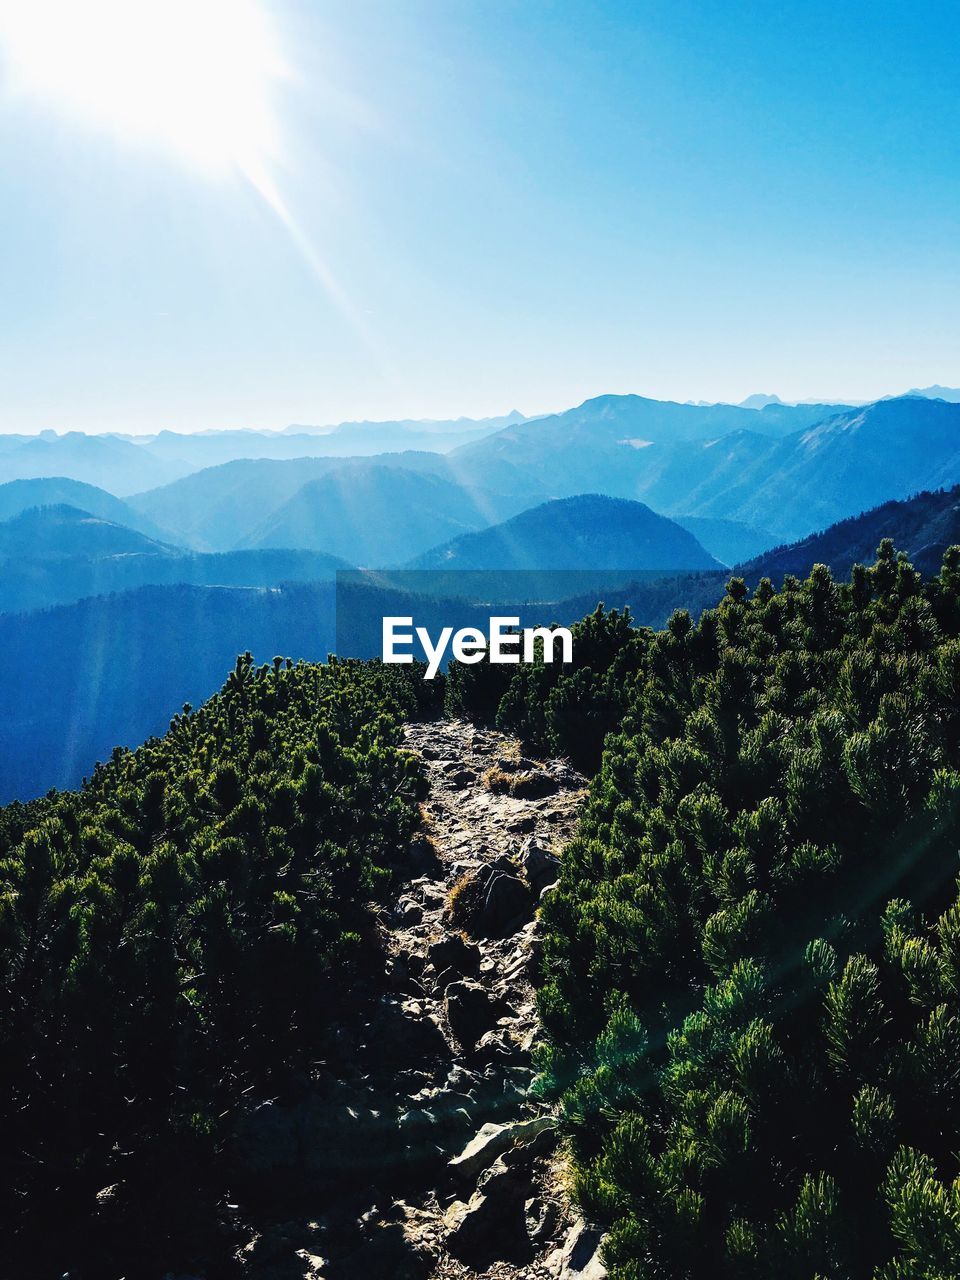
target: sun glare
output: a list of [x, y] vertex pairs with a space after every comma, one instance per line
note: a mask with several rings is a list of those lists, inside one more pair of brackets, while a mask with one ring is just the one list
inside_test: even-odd
[[269, 14], [254, 0], [0, 0], [0, 41], [4, 79], [9, 91], [45, 101], [78, 123], [106, 131], [122, 140], [161, 147], [212, 176], [239, 169], [260, 187], [267, 183], [267, 162], [278, 146], [271, 102], [272, 88], [286, 74]]

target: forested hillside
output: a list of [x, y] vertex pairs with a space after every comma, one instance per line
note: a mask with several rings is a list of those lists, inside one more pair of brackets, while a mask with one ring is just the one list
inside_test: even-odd
[[463, 534], [413, 559], [407, 567], [416, 569], [485, 570], [576, 569], [586, 566], [592, 569], [708, 569], [721, 567], [689, 531], [640, 503], [593, 494], [555, 500], [527, 510], [496, 526]]
[[[220, 693], [133, 753], [118, 749], [82, 791], [0, 811], [0, 1118], [4, 1136], [0, 1184], [4, 1276], [60, 1274], [68, 1264], [84, 1276], [157, 1275], [214, 1236], [237, 1172], [223, 1154], [223, 1142], [250, 1099], [289, 1096], [379, 988], [383, 967], [367, 901], [381, 897], [405, 857], [420, 787], [416, 759], [400, 747], [400, 722], [416, 714], [415, 686], [400, 670], [356, 664], [254, 664], [242, 657]], [[344, 1164], [335, 1142], [329, 1159]]]
[[27, 556], [41, 562], [72, 557], [96, 559], [109, 557], [154, 555], [171, 549], [133, 529], [63, 503], [31, 508], [0, 522], [0, 559], [18, 560]]
[[696, 621], [678, 611], [663, 632], [631, 631], [621, 615], [598, 611], [578, 625], [575, 668], [457, 669], [448, 680], [448, 707], [496, 721], [599, 767], [579, 831], [564, 857], [559, 887], [542, 908], [546, 935], [540, 1010], [547, 1038], [539, 1089], [559, 1103], [572, 1143], [576, 1196], [587, 1213], [611, 1226], [605, 1254], [614, 1280], [762, 1277], [941, 1280], [960, 1274], [960, 1232], [957, 1227], [960, 1027], [958, 841], [960, 830], [960, 549], [950, 548], [939, 576], [926, 580], [886, 541], [873, 567], [856, 566], [845, 583], [818, 565], [804, 582], [788, 576], [779, 593], [764, 579], [753, 593], [733, 578], [721, 603]]
[[0, 521], [10, 520], [33, 508], [65, 505], [140, 532], [149, 538], [167, 543], [176, 543], [176, 538], [160, 529], [128, 504], [103, 488], [62, 477], [15, 480], [0, 484]]
[[926, 573], [937, 574], [947, 547], [960, 542], [960, 485], [943, 490], [922, 492], [902, 501], [889, 501], [859, 515], [836, 523], [825, 530], [794, 543], [769, 550], [740, 564], [737, 571], [751, 584], [766, 576], [778, 584], [786, 574], [805, 576], [816, 563], [828, 564], [837, 576], [846, 576], [854, 564], [869, 562], [877, 545], [883, 538], [890, 538], [898, 548], [908, 553], [913, 564]]
[[552, 1045], [543, 1058], [542, 1089], [558, 1097], [573, 1141], [577, 1196], [587, 1211], [613, 1225], [605, 1254], [615, 1280], [679, 1277], [850, 1277], [859, 1280], [939, 1280], [960, 1273], [960, 1233], [957, 1226], [960, 1027], [958, 844], [960, 817], [960, 552], [951, 549], [940, 577], [927, 583], [885, 543], [875, 566], [840, 584], [821, 566], [804, 582], [789, 578], [779, 594], [763, 582], [751, 598], [735, 579], [722, 603], [695, 624], [681, 612], [650, 643], [619, 733], [609, 741], [578, 836], [566, 853], [559, 890], [543, 909], [548, 931], [540, 1009]]
[[0, 614], [43, 609], [80, 600], [150, 586], [278, 587], [286, 582], [329, 582], [339, 570], [349, 567], [345, 561], [317, 550], [266, 549], [213, 553], [194, 552], [149, 539], [133, 529], [63, 504], [28, 510], [0, 524]]

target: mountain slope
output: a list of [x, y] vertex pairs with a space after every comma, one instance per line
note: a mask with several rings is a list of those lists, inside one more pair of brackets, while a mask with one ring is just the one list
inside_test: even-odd
[[667, 504], [650, 487], [678, 451], [685, 470], [706, 444], [739, 433], [752, 436], [760, 452], [788, 433], [808, 427], [835, 413], [838, 406], [805, 406], [771, 405], [759, 410], [727, 405], [693, 406], [630, 396], [600, 396], [564, 413], [511, 426], [483, 440], [454, 451], [450, 458], [470, 467], [477, 483], [490, 485], [496, 466], [504, 462], [534, 472], [543, 486], [555, 497], [590, 491], [643, 499], [659, 510], [684, 510], [697, 515], [689, 505], [682, 506], [684, 478], [671, 485]]
[[521, 513], [497, 526], [460, 536], [416, 558], [408, 567], [420, 569], [483, 569], [506, 570], [535, 569], [704, 569], [721, 567], [688, 531], [642, 504], [595, 494], [551, 501]]
[[840, 415], [780, 442], [772, 456], [746, 470], [734, 495], [736, 509], [730, 512], [730, 496], [721, 494], [697, 507], [696, 514], [726, 515], [797, 535], [816, 530], [892, 498], [904, 498], [914, 492], [960, 481], [960, 405], [916, 397], [881, 401]]
[[[464, 468], [435, 453], [384, 453], [372, 458], [301, 458], [291, 461], [232, 462], [206, 470], [132, 499], [133, 506], [148, 518], [177, 531], [178, 537], [200, 550], [225, 550], [256, 545], [316, 546], [358, 562], [361, 544], [371, 553], [371, 561], [397, 562], [394, 536], [404, 544], [403, 559], [465, 529], [479, 529], [520, 511], [543, 496], [537, 483], [505, 467], [503, 479], [514, 486], [492, 494], [474, 484]], [[329, 499], [350, 524], [337, 527], [317, 503]], [[295, 501], [304, 484], [330, 477], [329, 484]], [[433, 512], [419, 510], [418, 503], [433, 503]], [[328, 531], [334, 543], [320, 543]]]
[[[540, 916], [544, 947], [540, 1006], [547, 1042], [539, 1096], [556, 1101], [564, 1118], [580, 1205], [610, 1226], [604, 1256], [614, 1280], [826, 1276], [863, 1280], [958, 1276], [951, 1221], [945, 1213], [957, 1175], [957, 1099], [950, 1086], [956, 1052], [943, 1046], [958, 1028], [957, 941], [958, 750], [956, 660], [960, 606], [956, 571], [921, 586], [886, 556], [878, 571], [850, 585], [819, 571], [800, 588], [742, 599], [738, 587], [699, 626], [682, 616], [650, 641], [628, 693], [574, 841], [564, 851], [558, 889], [546, 897]], [[518, 676], [496, 719], [524, 698], [535, 723], [555, 694]], [[563, 735], [576, 746], [585, 729], [581, 715]]]
[[138, 532], [62, 505], [29, 510], [0, 524], [0, 613], [47, 608], [88, 597], [153, 585], [187, 584], [216, 586], [273, 587], [285, 582], [329, 580], [348, 563], [325, 553], [308, 550], [254, 550], [223, 553], [195, 553], [148, 539]]
[[756, 528], [736, 521], [705, 517], [676, 515], [672, 517], [677, 524], [692, 534], [710, 554], [726, 565], [731, 566], [761, 553], [776, 544], [776, 538], [766, 530]]
[[347, 468], [305, 484], [239, 545], [244, 546], [321, 548], [335, 554], [352, 557], [355, 563], [373, 566], [400, 563], [438, 541], [490, 522], [473, 495], [447, 480], [398, 468], [366, 466]]
[[52, 477], [14, 480], [0, 485], [0, 521], [8, 520], [31, 508], [65, 505], [126, 527], [157, 541], [169, 543], [175, 540], [129, 504], [100, 487], [65, 477]]
[[[793, 540], [889, 498], [960, 481], [960, 405], [918, 397], [901, 397], [837, 413], [826, 406], [769, 406], [761, 411], [724, 406], [669, 406], [668, 423], [682, 410], [702, 417], [689, 421], [715, 426], [715, 436], [694, 438], [688, 422], [684, 439], [663, 429], [656, 403], [616, 396], [557, 417], [519, 425], [455, 452], [451, 458], [471, 469], [475, 484], [488, 483], [488, 475], [508, 458], [514, 467], [527, 468], [557, 497], [589, 490], [642, 500], [660, 512], [739, 521]], [[760, 430], [767, 414], [777, 415], [778, 431]], [[800, 427], [786, 435], [778, 428], [801, 422]]]
[[881, 539], [891, 538], [898, 549], [906, 552], [916, 567], [931, 575], [939, 572], [944, 552], [949, 545], [960, 544], [960, 489], [959, 485], [947, 490], [920, 493], [906, 500], [887, 502], [858, 516], [836, 523], [822, 532], [793, 543], [773, 549], [738, 566], [736, 572], [753, 582], [766, 575], [779, 584], [786, 573], [804, 577], [817, 562], [828, 565], [836, 576], [846, 576], [854, 563], [871, 564]]
[[237, 654], [249, 649], [259, 660], [268, 661], [278, 654], [321, 660], [335, 647], [333, 585], [328, 583], [255, 589], [184, 586], [150, 587], [82, 601], [50, 610], [0, 616], [0, 659], [6, 672], [42, 672], [42, 679], [6, 679], [0, 683], [0, 802], [39, 795], [52, 787], [73, 787], [118, 745], [133, 746], [164, 730], [186, 700], [196, 705], [216, 690], [235, 663]]
[[97, 558], [115, 556], [164, 554], [172, 550], [134, 530], [65, 504], [26, 509], [11, 519], [0, 522], [0, 558], [46, 560], [76, 556]]

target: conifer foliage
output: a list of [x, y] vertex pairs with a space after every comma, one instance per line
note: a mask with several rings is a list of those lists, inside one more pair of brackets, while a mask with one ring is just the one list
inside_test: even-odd
[[608, 740], [578, 835], [565, 856], [559, 889], [547, 899], [541, 1014], [548, 1036], [539, 1088], [559, 1099], [572, 1144], [577, 1194], [586, 1210], [611, 1226], [606, 1255], [613, 1280], [761, 1280], [942, 1280], [960, 1275], [960, 672], [960, 550], [949, 549], [940, 576], [926, 582], [885, 542], [873, 567], [856, 566], [844, 584], [818, 565], [805, 582], [789, 577], [778, 592], [764, 579], [752, 595], [734, 578], [722, 603], [695, 623], [683, 612], [649, 640], [619, 731]]
[[632, 626], [629, 610], [605, 610], [601, 604], [593, 612], [571, 626], [573, 663], [543, 662], [542, 641], [537, 641], [537, 661], [528, 665], [495, 665], [486, 660], [474, 665], [451, 665], [446, 678], [445, 711], [494, 724], [500, 729], [518, 735], [533, 749], [550, 755], [567, 755], [578, 767], [593, 772], [598, 768], [606, 735], [619, 725], [625, 712], [652, 633]]
[[382, 895], [407, 846], [421, 783], [415, 758], [401, 748], [400, 723], [417, 712], [412, 679], [397, 668], [349, 662], [254, 665], [248, 653], [239, 660], [222, 691], [196, 712], [185, 707], [166, 735], [133, 752], [118, 749], [81, 791], [0, 811], [0, 1127], [0, 1198], [8, 1247], [18, 1236], [66, 1235], [84, 1221], [103, 1186], [123, 1182], [140, 1205], [154, 1205], [148, 1221], [173, 1236], [186, 1229], [159, 1198], [167, 1168], [189, 1201], [245, 1097], [281, 1097], [347, 1016], [356, 978], [377, 959], [367, 902]]

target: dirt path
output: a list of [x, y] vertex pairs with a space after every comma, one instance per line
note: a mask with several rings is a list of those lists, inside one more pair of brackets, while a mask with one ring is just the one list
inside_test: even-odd
[[411, 876], [379, 914], [377, 927], [386, 956], [387, 988], [349, 1029], [302, 1104], [285, 1108], [267, 1105], [253, 1112], [240, 1152], [252, 1151], [254, 1163], [290, 1147], [298, 1153], [294, 1181], [309, 1186], [311, 1151], [342, 1150], [347, 1177], [338, 1194], [322, 1197], [313, 1216], [259, 1225], [240, 1259], [251, 1280], [598, 1280], [605, 1274], [596, 1257], [597, 1236], [575, 1218], [562, 1191], [563, 1168], [550, 1110], [529, 1097], [537, 1022], [531, 975], [537, 970], [539, 899], [556, 880], [560, 852], [573, 832], [586, 781], [565, 762], [524, 760], [516, 740], [465, 722], [436, 721], [407, 726], [406, 745], [421, 757], [429, 786], [422, 831], [411, 849]]

